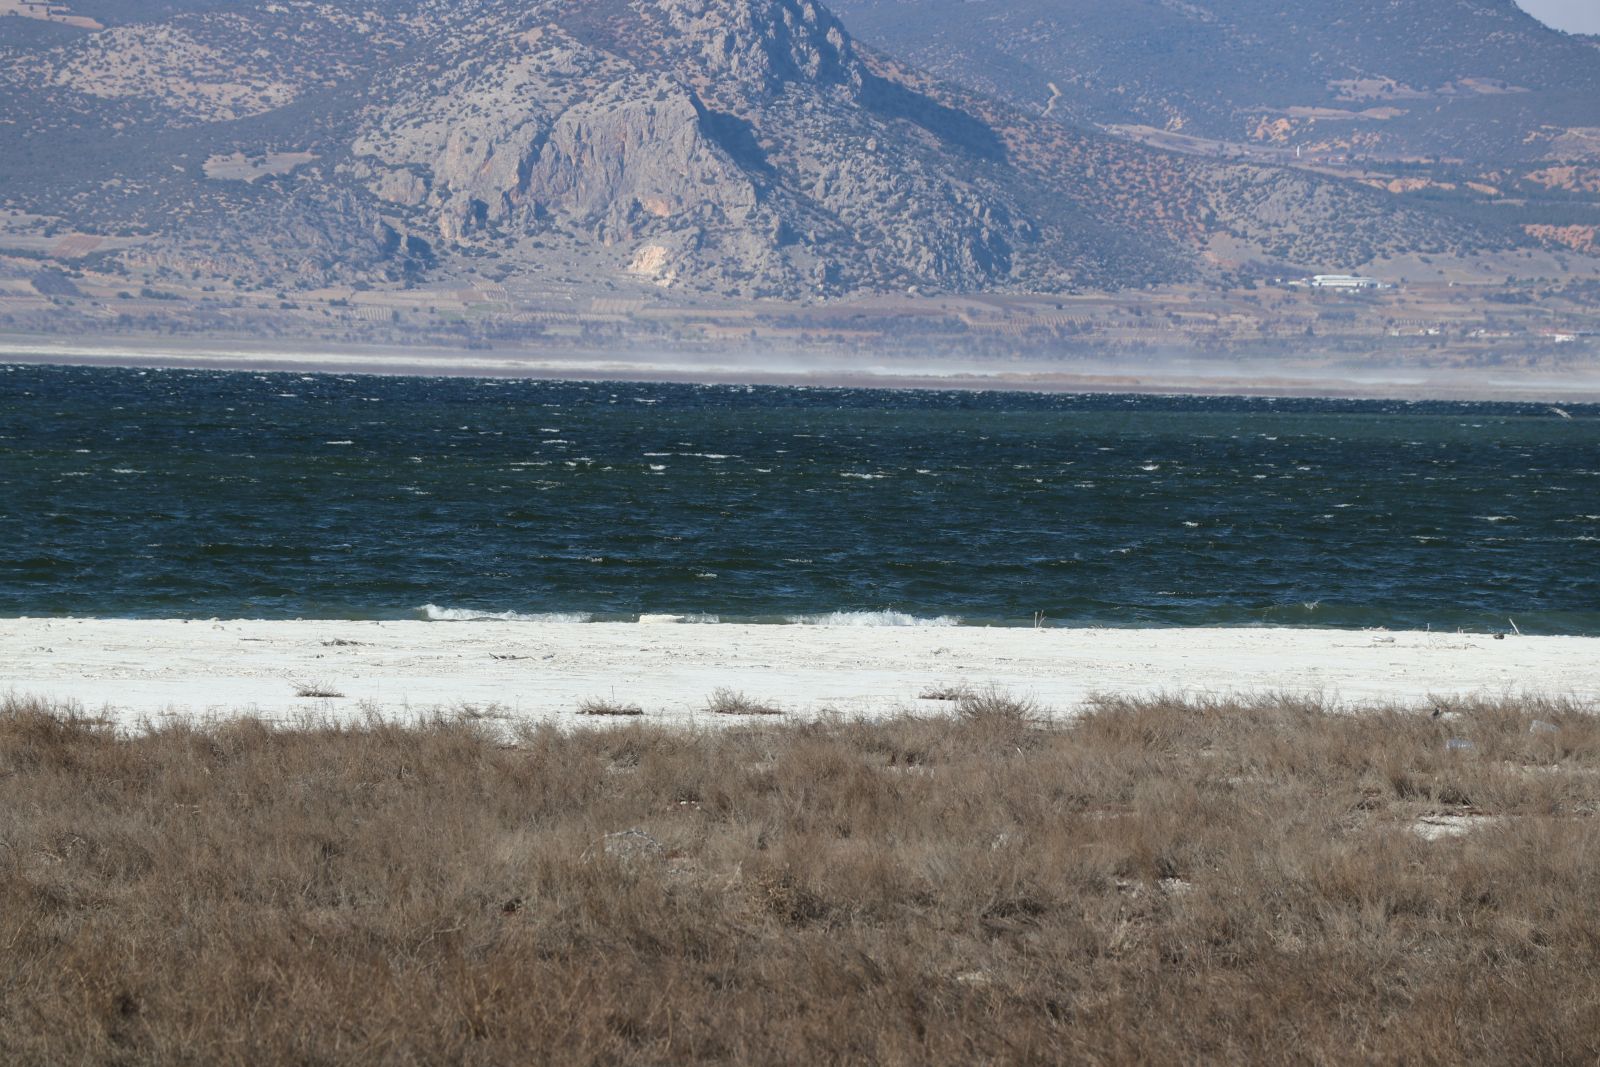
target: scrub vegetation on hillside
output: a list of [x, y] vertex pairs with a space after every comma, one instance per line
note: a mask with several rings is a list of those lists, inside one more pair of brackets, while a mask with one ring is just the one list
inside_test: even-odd
[[1339, 715], [1305, 702], [1106, 701], [1069, 720], [991, 692], [963, 695], [949, 716], [877, 722], [754, 720], [702, 732], [637, 719], [571, 728], [518, 726], [490, 717], [277, 727], [249, 719], [121, 732], [95, 719], [13, 698], [0, 711], [0, 1061], [10, 1064], [469, 1063], [816, 1063], [1139, 1062], [1592, 1063], [1600, 1053], [1600, 822], [1600, 720], [1577, 702], [1514, 701]]

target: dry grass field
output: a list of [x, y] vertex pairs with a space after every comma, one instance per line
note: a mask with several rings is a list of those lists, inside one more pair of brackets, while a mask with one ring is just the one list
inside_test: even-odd
[[577, 730], [521, 729], [480, 713], [427, 724], [162, 726], [133, 735], [14, 699], [0, 709], [0, 1061], [8, 1064], [1017, 1063], [1595, 1063], [1600, 1041], [1600, 720], [1576, 703], [1486, 703], [1448, 711], [1333, 714], [1297, 701], [1106, 703], [1071, 721], [1054, 721], [998, 693], [964, 694], [951, 718], [802, 724], [773, 719], [697, 733], [620, 719]]

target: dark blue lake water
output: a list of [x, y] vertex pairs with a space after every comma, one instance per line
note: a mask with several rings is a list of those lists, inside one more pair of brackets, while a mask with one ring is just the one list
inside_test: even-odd
[[1054, 624], [1372, 626], [1495, 629], [1600, 635], [1600, 407], [1520, 405], [949, 393], [361, 377], [0, 366], [0, 615], [200, 617], [463, 618], [482, 613], [606, 620], [669, 612], [727, 621], [1032, 625], [1035, 611]]

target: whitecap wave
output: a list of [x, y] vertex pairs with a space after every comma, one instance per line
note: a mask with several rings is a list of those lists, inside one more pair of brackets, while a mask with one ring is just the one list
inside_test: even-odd
[[831, 613], [787, 616], [785, 621], [795, 625], [838, 627], [951, 627], [960, 625], [961, 620], [954, 616], [920, 617], [892, 610], [877, 611], [836, 611]]
[[474, 609], [441, 607], [433, 604], [428, 604], [419, 609], [425, 619], [432, 621], [463, 622], [470, 621], [496, 621], [562, 623], [586, 623], [592, 621], [592, 614], [585, 612], [524, 613], [513, 611], [493, 612]]

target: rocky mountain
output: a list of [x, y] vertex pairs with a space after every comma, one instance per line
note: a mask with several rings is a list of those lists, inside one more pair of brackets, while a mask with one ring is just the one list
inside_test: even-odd
[[1491, 164], [1551, 159], [1600, 159], [1600, 55], [1590, 39], [1550, 30], [1509, 0], [1435, 0], [1401, 3], [1390, 0], [1178, 0], [840, 0], [837, 7], [864, 39], [950, 79], [990, 92], [1030, 111], [1097, 125], [1145, 127], [1224, 142], [1280, 146], [1329, 155], [1422, 159], [1440, 156]]
[[0, 203], [42, 227], [104, 240], [103, 263], [285, 289], [342, 281], [405, 285], [458, 273], [642, 286], [735, 296], [800, 296], [894, 289], [1046, 291], [1119, 287], [1251, 269], [1346, 267], [1398, 252], [1452, 254], [1516, 243], [1520, 232], [1407, 205], [1383, 191], [1278, 167], [1206, 160], [1146, 148], [1045, 114], [1002, 87], [993, 95], [934, 79], [881, 51], [862, 48], [832, 11], [811, 0], [374, 0], [352, 5], [299, 0], [167, 0], [132, 13], [115, 0], [77, 0], [61, 22], [0, 18], [0, 96], [11, 102], [0, 122]]

